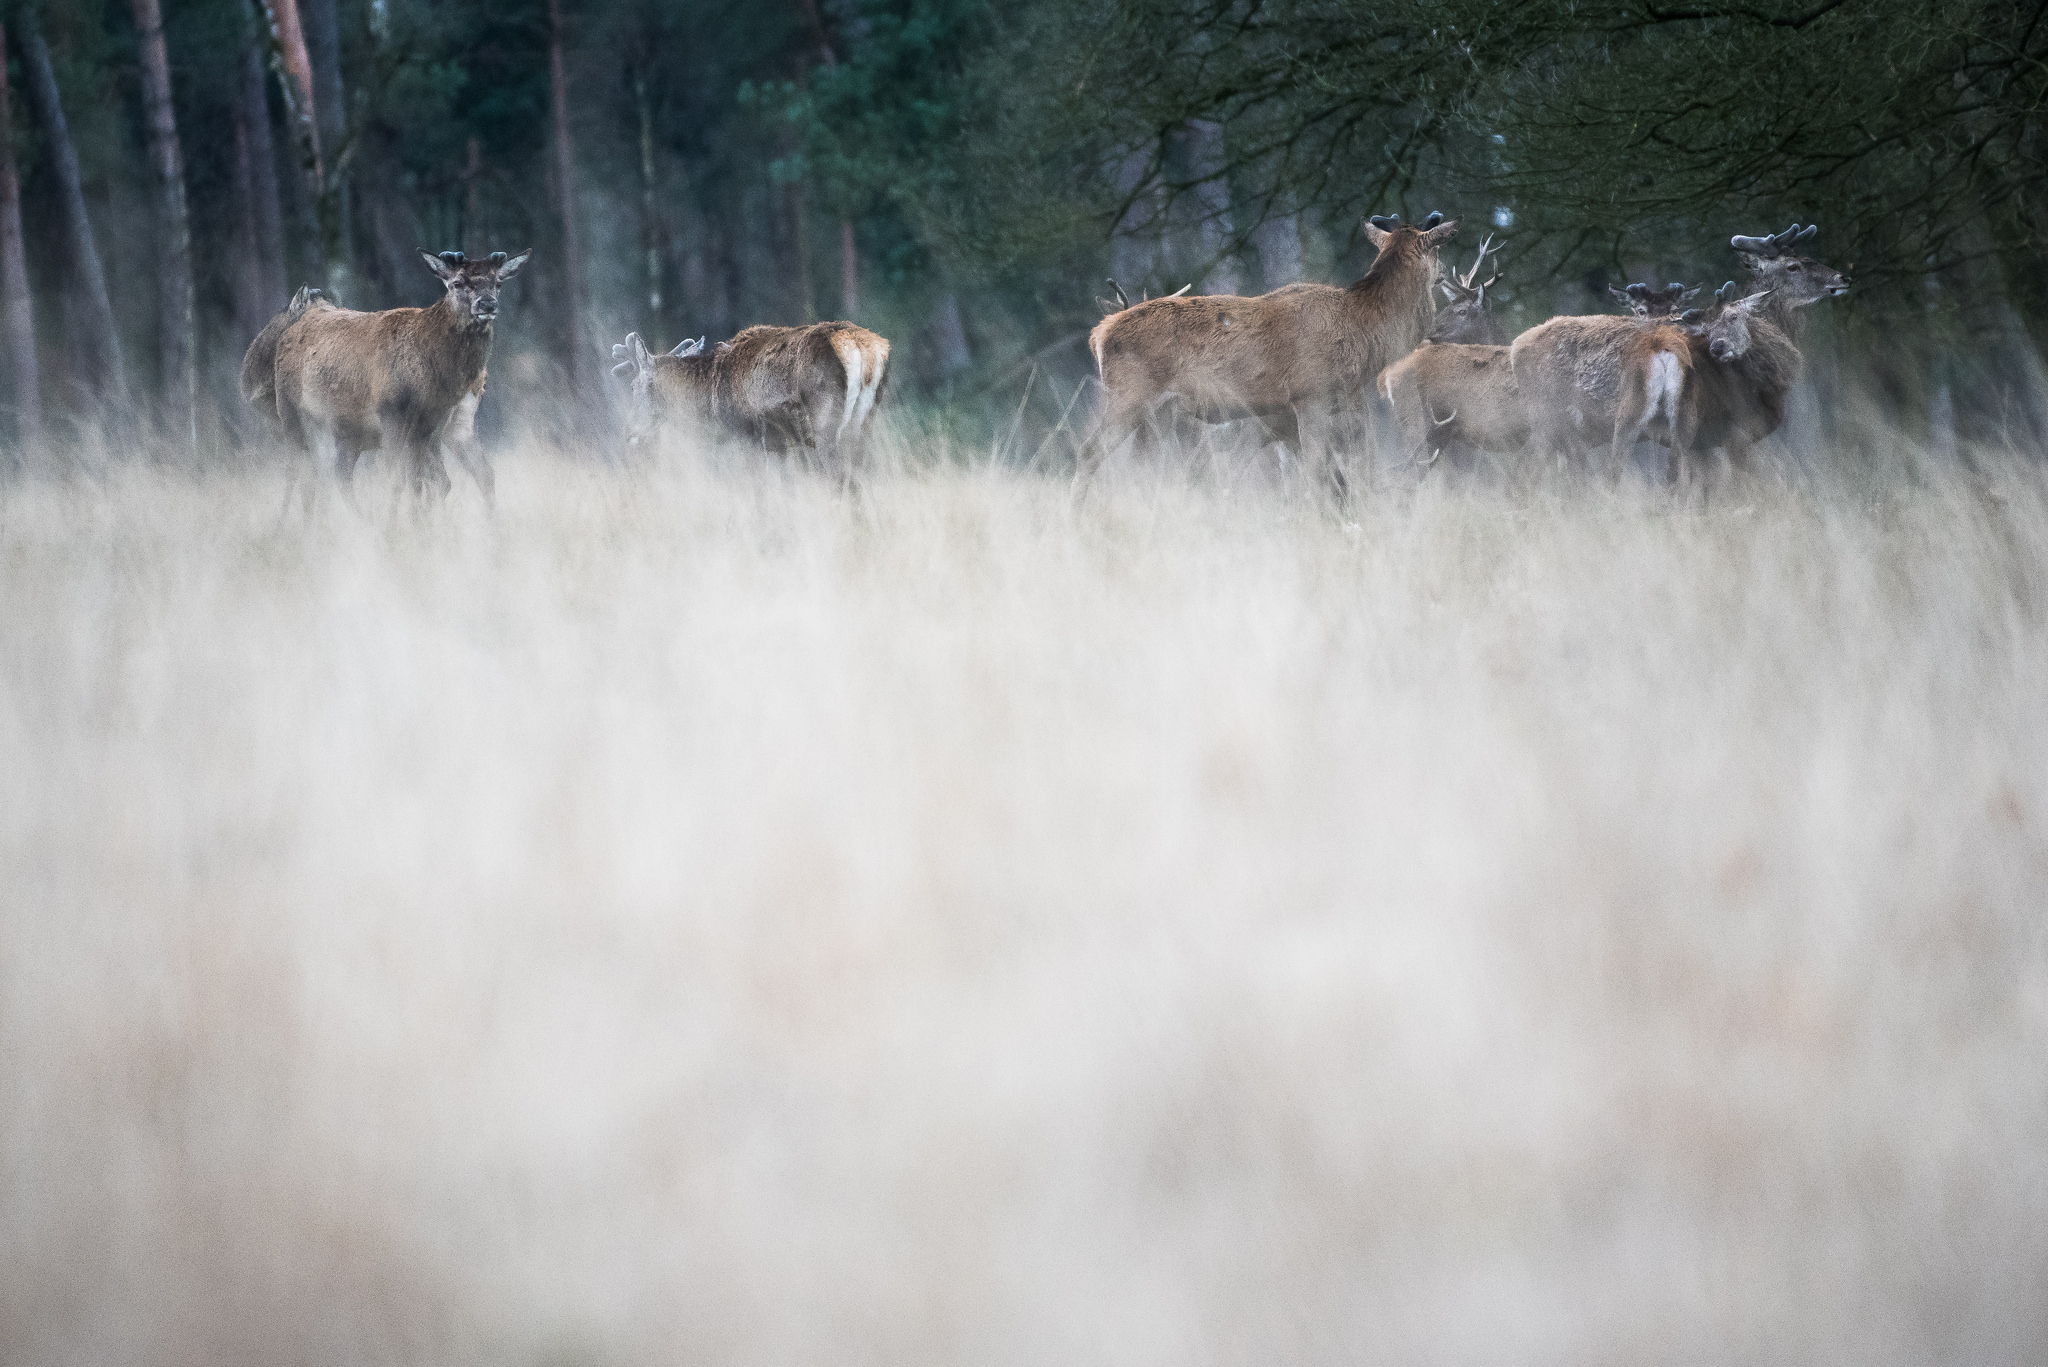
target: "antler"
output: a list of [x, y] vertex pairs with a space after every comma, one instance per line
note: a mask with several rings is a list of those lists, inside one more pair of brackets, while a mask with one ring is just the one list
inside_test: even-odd
[[[1492, 237], [1489, 233], [1482, 243], [1471, 267], [1462, 277], [1457, 277], [1459, 284], [1467, 291], [1473, 290], [1476, 277], [1486, 257], [1491, 249]], [[1490, 286], [1498, 277], [1497, 269], [1495, 275], [1486, 283]]]

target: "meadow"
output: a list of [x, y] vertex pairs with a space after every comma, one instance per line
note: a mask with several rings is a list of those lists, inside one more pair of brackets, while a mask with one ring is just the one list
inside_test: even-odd
[[1684, 503], [1638, 480], [1379, 479], [1343, 521], [1286, 478], [1125, 468], [1076, 509], [1059, 478], [973, 453], [899, 452], [850, 499], [822, 479], [744, 460], [599, 463], [535, 447], [505, 453], [495, 517], [462, 484], [444, 507], [395, 509], [384, 486], [297, 506], [262, 462], [26, 473], [0, 491], [0, 1358], [19, 1363], [1070, 1364], [2035, 1363], [2048, 1345], [2048, 474], [2010, 451], [1936, 458], [1880, 432]]

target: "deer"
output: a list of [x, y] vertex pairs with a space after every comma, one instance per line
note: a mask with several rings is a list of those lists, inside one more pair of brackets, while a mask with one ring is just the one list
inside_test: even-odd
[[[1846, 276], [1793, 249], [1817, 235], [1818, 226], [1793, 224], [1781, 233], [1761, 236], [1734, 235], [1729, 242], [1748, 271], [1751, 294], [1768, 296], [1747, 318], [1750, 343], [1718, 367], [1703, 370], [1702, 420], [1698, 440], [1701, 451], [1724, 450], [1733, 469], [1748, 469], [1756, 443], [1782, 427], [1791, 390], [1803, 371], [1803, 358], [1796, 343], [1804, 325], [1804, 309], [1823, 299], [1845, 296], [1851, 284]], [[1731, 280], [1717, 294], [1717, 300], [1731, 300], [1737, 288]]]
[[869, 421], [887, 376], [890, 342], [850, 322], [836, 321], [797, 327], [752, 326], [707, 352], [704, 338], [686, 340], [666, 354], [651, 353], [636, 332], [614, 347], [614, 373], [630, 380], [632, 398], [627, 440], [636, 445], [654, 440], [683, 424], [720, 429], [774, 452], [815, 451], [837, 470], [842, 484], [851, 485], [864, 447]]
[[239, 388], [244, 401], [275, 423], [278, 417], [275, 393], [275, 364], [278, 340], [285, 330], [297, 322], [311, 308], [332, 309], [336, 307], [319, 288], [302, 285], [285, 308], [271, 318], [252, 341], [246, 352], [240, 375]]
[[1763, 294], [1726, 303], [1712, 317], [1693, 309], [1675, 319], [1607, 315], [1554, 318], [1519, 335], [1510, 347], [1509, 367], [1527, 418], [1531, 441], [1540, 449], [1573, 454], [1599, 439], [1608, 444], [1611, 473], [1621, 472], [1636, 441], [1648, 436], [1668, 446], [1667, 478], [1683, 481], [1709, 399], [1705, 393], [1726, 374], [1710, 374], [1715, 366], [1734, 364], [1750, 346]]
[[1363, 277], [1346, 287], [1297, 283], [1260, 296], [1197, 296], [1154, 299], [1115, 313], [1098, 323], [1088, 338], [1105, 397], [1093, 431], [1078, 450], [1073, 496], [1083, 498], [1103, 460], [1140, 432], [1159, 405], [1176, 397], [1191, 418], [1213, 425], [1247, 417], [1257, 418], [1274, 437], [1297, 447], [1338, 506], [1348, 498], [1348, 484], [1331, 442], [1339, 408], [1359, 401], [1385, 365], [1415, 348], [1434, 322], [1439, 250], [1456, 236], [1458, 224], [1432, 212], [1419, 228], [1402, 224], [1398, 216], [1374, 216], [1364, 228], [1378, 255]]
[[1625, 290], [1609, 287], [1609, 293], [1632, 316], [1639, 318], [1667, 318], [1679, 315], [1685, 306], [1697, 297], [1703, 287], [1686, 287], [1680, 282], [1670, 282], [1663, 290], [1657, 290], [1645, 282], [1630, 283]]
[[1529, 424], [1510, 362], [1510, 350], [1507, 345], [1426, 343], [1382, 372], [1376, 386], [1389, 405], [1411, 463], [1432, 465], [1440, 455], [1449, 454], [1454, 465], [1463, 464], [1473, 451], [1512, 452], [1528, 444]]
[[1490, 233], [1482, 243], [1472, 265], [1462, 276], [1450, 271], [1438, 282], [1449, 304], [1440, 311], [1428, 340], [1438, 344], [1500, 345], [1507, 341], [1487, 307], [1485, 294], [1499, 279], [1498, 263], [1493, 275], [1483, 283], [1477, 283], [1477, 276], [1488, 255], [1496, 250]]
[[337, 480], [346, 488], [362, 451], [379, 448], [397, 452], [407, 461], [409, 486], [416, 495], [445, 496], [451, 487], [441, 452], [450, 449], [475, 479], [487, 502], [494, 502], [494, 477], [474, 434], [474, 417], [483, 395], [501, 285], [520, 270], [532, 254], [530, 249], [510, 258], [502, 251], [477, 260], [455, 251], [419, 254], [445, 287], [442, 299], [430, 307], [361, 312], [338, 308], [311, 309], [280, 333], [276, 342], [275, 399], [285, 433], [317, 463], [322, 451], [332, 451]]

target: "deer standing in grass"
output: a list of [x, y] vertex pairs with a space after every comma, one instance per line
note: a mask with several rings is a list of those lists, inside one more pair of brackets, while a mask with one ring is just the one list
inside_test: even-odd
[[487, 501], [494, 500], [494, 477], [474, 433], [474, 416], [483, 395], [501, 284], [520, 271], [531, 250], [509, 258], [502, 251], [475, 261], [458, 252], [420, 255], [444, 285], [444, 297], [433, 306], [366, 313], [332, 307], [309, 308], [275, 337], [275, 405], [283, 431], [317, 463], [323, 453], [332, 453], [336, 477], [346, 486], [363, 450], [381, 448], [403, 456], [410, 486], [415, 493], [445, 495], [450, 487], [442, 452], [450, 450], [475, 478]]
[[667, 354], [650, 353], [636, 332], [614, 347], [615, 372], [630, 379], [633, 398], [627, 438], [636, 445], [682, 426], [713, 427], [776, 452], [812, 451], [848, 485], [854, 480], [865, 446], [870, 420], [886, 378], [891, 343], [877, 334], [841, 320], [798, 327], [752, 326], [707, 352], [702, 339], [686, 341]]
[[1404, 226], [1397, 217], [1370, 219], [1365, 232], [1379, 253], [1364, 277], [1347, 287], [1297, 283], [1258, 297], [1207, 296], [1155, 299], [1112, 314], [1095, 327], [1088, 338], [1105, 394], [1096, 429], [1077, 452], [1076, 497], [1084, 494], [1104, 459], [1141, 431], [1160, 404], [1175, 397], [1189, 416], [1210, 425], [1254, 416], [1278, 439], [1293, 444], [1340, 505], [1349, 489], [1331, 439], [1339, 409], [1362, 401], [1378, 372], [1421, 342], [1433, 321], [1439, 250], [1456, 235], [1458, 225], [1433, 212], [1420, 228]]
[[[1796, 343], [1804, 324], [1803, 309], [1820, 300], [1845, 295], [1851, 282], [1843, 275], [1794, 249], [1817, 234], [1818, 227], [1794, 225], [1777, 234], [1757, 237], [1737, 235], [1730, 242], [1748, 271], [1750, 294], [1766, 296], [1748, 319], [1749, 345], [1718, 366], [1703, 369], [1699, 450], [1723, 449], [1735, 470], [1747, 469], [1756, 443], [1782, 426], [1790, 392], [1803, 371], [1803, 358]], [[1731, 281], [1717, 298], [1734, 295]]]
[[1449, 454], [1454, 465], [1465, 463], [1476, 450], [1503, 452], [1517, 449], [1528, 440], [1528, 426], [1508, 363], [1508, 350], [1496, 319], [1487, 311], [1485, 291], [1499, 281], [1498, 271], [1482, 284], [1477, 282], [1478, 272], [1492, 245], [1488, 237], [1469, 271], [1440, 282], [1451, 302], [1442, 313], [1429, 341], [1380, 372], [1376, 386], [1391, 408], [1409, 458], [1416, 464], [1432, 464], [1438, 455]]

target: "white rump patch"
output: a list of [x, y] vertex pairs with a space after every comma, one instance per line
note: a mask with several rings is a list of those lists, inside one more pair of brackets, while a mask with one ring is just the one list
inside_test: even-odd
[[833, 334], [831, 345], [841, 361], [845, 377], [846, 389], [841, 418], [835, 432], [835, 441], [843, 441], [850, 423], [858, 430], [858, 415], [863, 386], [863, 359], [859, 341], [846, 333]]
[[1678, 357], [1669, 351], [1659, 351], [1651, 357], [1647, 382], [1647, 416], [1653, 420], [1661, 415], [1666, 421], [1675, 425], [1683, 383], [1683, 374]]
[[863, 385], [859, 411], [855, 419], [856, 430], [863, 430], [875, 403], [884, 378], [889, 351], [885, 340], [874, 357]]

